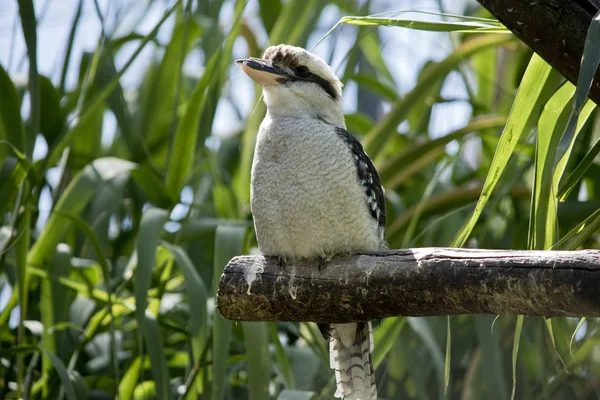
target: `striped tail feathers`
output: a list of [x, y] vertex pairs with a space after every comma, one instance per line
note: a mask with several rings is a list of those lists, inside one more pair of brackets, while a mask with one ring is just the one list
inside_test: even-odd
[[359, 323], [334, 324], [331, 335], [332, 339], [330, 343], [330, 366], [335, 372], [337, 389], [334, 397], [346, 400], [377, 400], [377, 394], [371, 354], [373, 347], [373, 338], [371, 322], [361, 322]]

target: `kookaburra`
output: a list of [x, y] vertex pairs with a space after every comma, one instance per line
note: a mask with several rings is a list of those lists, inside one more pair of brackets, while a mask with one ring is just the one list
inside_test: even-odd
[[[319, 57], [302, 48], [285, 45], [279, 45], [267, 48], [262, 59], [252, 58], [235, 61], [243, 71], [262, 86], [267, 112], [258, 132], [251, 175], [251, 206], [259, 248], [264, 255], [277, 256], [281, 261], [305, 258], [314, 259], [319, 266], [337, 254], [347, 254], [384, 248], [385, 208], [384, 192], [377, 171], [358, 140], [346, 130], [341, 102], [342, 84], [328, 64]], [[377, 398], [371, 354], [373, 343], [371, 322], [356, 322], [341, 324], [320, 324], [321, 331], [330, 341], [330, 367], [335, 370], [337, 385], [336, 397], [348, 400], [368, 400]]]

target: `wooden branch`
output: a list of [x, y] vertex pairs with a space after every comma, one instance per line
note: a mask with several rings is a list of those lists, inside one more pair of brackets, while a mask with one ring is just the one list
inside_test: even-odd
[[220, 281], [218, 293], [218, 307], [222, 315], [228, 319], [250, 321], [290, 321], [345, 322], [376, 319], [393, 316], [422, 316], [464, 314], [517, 314], [547, 316], [600, 316], [600, 250], [570, 251], [523, 251], [435, 248], [416, 248], [334, 257], [323, 271], [318, 271], [318, 261], [303, 260], [295, 263], [288, 262], [284, 269], [280, 268], [276, 258], [259, 256], [242, 256], [233, 258], [226, 267]]
[[[600, 7], [600, 0], [504, 0], [477, 0], [481, 4], [520, 39], [571, 82], [576, 84], [582, 56], [585, 39], [590, 22]], [[600, 105], [600, 71], [597, 71], [590, 92], [590, 98]]]

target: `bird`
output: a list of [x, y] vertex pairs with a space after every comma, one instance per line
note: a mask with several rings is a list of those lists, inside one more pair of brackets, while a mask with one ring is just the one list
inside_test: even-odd
[[[336, 255], [386, 249], [384, 236], [386, 217], [384, 191], [377, 171], [357, 138], [347, 131], [342, 106], [342, 83], [331, 68], [323, 59], [301, 47], [280, 44], [266, 48], [262, 58], [236, 59], [236, 64], [251, 78], [261, 85], [267, 110], [257, 135], [251, 174], [250, 205], [259, 249], [263, 255], [277, 257], [283, 269], [289, 260], [310, 259], [318, 260], [319, 270]], [[373, 348], [373, 333], [370, 321], [318, 325], [323, 335], [330, 342], [330, 366], [335, 372], [337, 390], [334, 397], [348, 400], [365, 400], [378, 399], [371, 353]]]

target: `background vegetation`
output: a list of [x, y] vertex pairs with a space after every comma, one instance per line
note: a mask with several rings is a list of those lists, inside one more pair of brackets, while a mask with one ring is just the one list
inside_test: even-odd
[[[287, 43], [311, 48], [342, 16], [408, 9], [411, 4], [361, 1], [273, 0], [214, 0], [167, 2], [77, 2], [63, 54], [54, 59], [55, 73], [41, 76], [46, 60], [39, 60], [37, 29], [48, 3], [19, 0], [11, 37], [24, 37], [26, 55], [11, 47], [15, 61], [0, 64], [0, 398], [54, 398], [308, 399], [317, 394], [329, 399], [334, 389], [325, 343], [311, 323], [233, 323], [220, 317], [214, 306], [215, 287], [223, 267], [232, 256], [257, 250], [249, 210], [249, 175], [255, 135], [265, 111], [258, 88], [235, 78], [234, 56], [259, 55], [268, 44]], [[343, 83], [348, 128], [360, 137], [381, 173], [389, 208], [387, 237], [391, 247], [467, 245], [488, 248], [598, 248], [600, 189], [600, 117], [593, 103], [585, 102], [585, 81], [578, 88], [576, 104], [580, 117], [569, 122], [575, 88], [492, 20], [472, 1], [461, 6], [470, 19], [424, 14], [387, 14], [384, 19], [348, 20], [334, 30], [316, 50], [334, 60]], [[600, 398], [600, 336], [597, 319], [458, 316], [450, 318], [392, 318], [379, 322], [374, 355], [381, 398], [392, 399], [508, 399], [591, 399]], [[435, 31], [457, 31], [440, 43], [440, 56], [422, 64], [415, 80], [399, 82], [393, 71], [407, 67], [418, 49], [405, 53], [384, 44], [409, 32], [405, 27]], [[81, 24], [82, 12], [92, 13], [103, 27], [92, 51], [76, 52], [74, 42], [87, 28]], [[423, 11], [445, 12], [442, 2], [421, 2]], [[148, 66], [139, 67], [138, 59], [150, 50]], [[440, 113], [466, 109], [465, 118]], [[123, 84], [134, 73], [134, 84]]]

